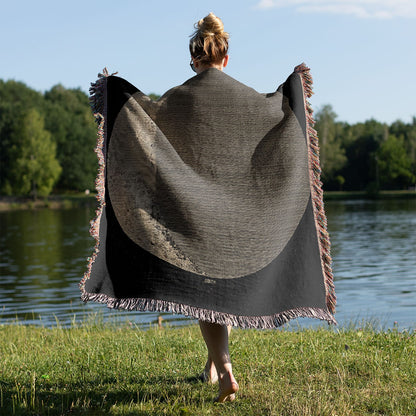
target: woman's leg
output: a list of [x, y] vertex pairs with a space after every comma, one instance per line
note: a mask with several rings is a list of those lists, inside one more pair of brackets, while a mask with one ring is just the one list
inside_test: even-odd
[[203, 321], [199, 321], [201, 332], [207, 346], [209, 357], [213, 362], [217, 372], [219, 384], [219, 395], [215, 401], [221, 402], [234, 400], [234, 394], [238, 389], [238, 385], [233, 375], [228, 346], [228, 341], [229, 329], [224, 325], [215, 324]]
[[[211, 357], [209, 351], [208, 354], [208, 358], [205, 366], [203, 372], [200, 377], [202, 381], [205, 381], [209, 383], [214, 384], [219, 381], [218, 380], [218, 376], [216, 368], [214, 363]], [[227, 328], [228, 336], [230, 335], [232, 326], [228, 326]]]
[[215, 365], [209, 353], [208, 354], [208, 358], [203, 371], [200, 377], [201, 380], [209, 383], [214, 384], [218, 382], [218, 378], [217, 371], [215, 367]]

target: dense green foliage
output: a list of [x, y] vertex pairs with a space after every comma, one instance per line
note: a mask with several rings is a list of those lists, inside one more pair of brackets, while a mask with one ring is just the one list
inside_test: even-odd
[[66, 329], [58, 328], [51, 329], [14, 325], [0, 325], [0, 414], [14, 415], [239, 415], [311, 416], [321, 415], [414, 415], [416, 399], [416, 332], [376, 332], [370, 328], [364, 329], [273, 331], [233, 330], [230, 339], [230, 348], [235, 376], [239, 383], [240, 389], [234, 402], [220, 405], [212, 403], [218, 387], [200, 382], [197, 378], [206, 361], [206, 349], [198, 326], [142, 330], [127, 322], [114, 325], [93, 324]]
[[337, 116], [330, 105], [326, 105], [316, 113], [316, 129], [320, 138], [322, 177], [325, 190], [347, 190], [375, 192], [381, 190], [399, 190], [414, 186], [416, 179], [416, 117], [408, 124], [398, 121], [389, 125], [372, 120], [352, 125], [336, 121]]
[[46, 196], [50, 193], [54, 184], [58, 178], [62, 170], [56, 158], [56, 143], [52, 141], [50, 132], [44, 129], [44, 118], [34, 109], [30, 109], [17, 120], [17, 124], [11, 135], [12, 143], [10, 150], [10, 154], [12, 157], [10, 161], [10, 175], [13, 180], [14, 189], [21, 194], [27, 194], [31, 193], [36, 198], [37, 195]]
[[59, 84], [43, 94], [34, 91], [21, 82], [9, 81], [0, 81], [0, 193], [8, 195], [48, 195], [53, 188], [60, 190], [81, 191], [94, 188], [94, 182], [97, 169], [97, 161], [94, 151], [96, 140], [96, 128], [89, 104], [88, 96], [79, 89], [66, 89]]
[[46, 128], [52, 133], [57, 146], [57, 157], [62, 167], [62, 174], [58, 183], [59, 188], [65, 190], [76, 190], [93, 189], [95, 177], [97, 170], [97, 160], [94, 150], [96, 143], [96, 128], [90, 108], [88, 98], [86, 94], [79, 90], [69, 90], [60, 85], [56, 85], [44, 95], [46, 108]]
[[[52, 191], [81, 191], [93, 188], [97, 167], [97, 161], [93, 150], [96, 142], [96, 127], [89, 107], [88, 96], [79, 89], [67, 89], [58, 84], [43, 94], [33, 90], [21, 82], [0, 80], [0, 195], [47, 195]], [[414, 185], [416, 178], [416, 117], [409, 123], [397, 121], [389, 125], [373, 120], [352, 125], [337, 121], [337, 116], [329, 104], [316, 113], [316, 125], [321, 145], [322, 178], [325, 190], [370, 191], [406, 189]], [[155, 94], [149, 94], [154, 99], [160, 98]], [[26, 128], [30, 123], [34, 123], [32, 128]]]

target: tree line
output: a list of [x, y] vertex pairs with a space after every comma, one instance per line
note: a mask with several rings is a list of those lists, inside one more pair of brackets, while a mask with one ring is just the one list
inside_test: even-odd
[[[94, 150], [96, 143], [96, 126], [89, 105], [88, 95], [79, 89], [68, 89], [59, 84], [44, 93], [37, 92], [21, 82], [0, 80], [0, 195], [17, 195], [46, 196], [52, 192], [82, 191], [93, 188], [97, 169], [97, 161]], [[361, 123], [351, 124], [337, 121], [337, 116], [330, 105], [325, 105], [315, 114], [316, 128], [320, 139], [322, 176], [325, 190], [366, 190], [372, 192], [387, 189], [405, 189], [414, 185], [416, 178], [416, 117], [409, 123], [397, 121], [389, 125], [372, 119]], [[154, 93], [151, 98], [159, 98]]]
[[97, 166], [97, 159], [94, 151], [96, 140], [96, 127], [89, 106], [88, 96], [79, 89], [67, 89], [58, 84], [44, 93], [37, 92], [21, 82], [0, 80], [0, 193], [4, 195], [22, 195], [43, 196], [49, 195], [52, 190], [59, 192], [93, 189]]
[[398, 120], [389, 125], [373, 119], [351, 125], [345, 122], [337, 121], [337, 116], [330, 105], [325, 105], [315, 115], [316, 122], [315, 126], [320, 140], [320, 155], [324, 190], [366, 191], [370, 193], [374, 193], [380, 190], [398, 190], [407, 189], [415, 186], [416, 176], [416, 116], [408, 123]]

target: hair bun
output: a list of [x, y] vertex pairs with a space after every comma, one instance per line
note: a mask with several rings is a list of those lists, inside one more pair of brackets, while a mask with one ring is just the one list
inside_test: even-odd
[[219, 18], [211, 12], [204, 18], [199, 20], [197, 24], [197, 28], [203, 36], [207, 36], [222, 35], [224, 32], [224, 27], [223, 23], [220, 18]]

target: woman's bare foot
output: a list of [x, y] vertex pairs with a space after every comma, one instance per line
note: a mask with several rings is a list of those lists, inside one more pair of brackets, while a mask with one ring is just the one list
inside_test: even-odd
[[228, 339], [231, 328], [221, 324], [207, 322], [199, 320], [199, 322], [201, 331], [208, 350], [208, 358], [207, 367], [208, 373], [213, 381], [215, 373], [212, 370], [212, 362], [215, 364], [216, 372], [218, 376], [219, 386], [219, 394], [215, 401], [221, 403], [234, 400], [239, 387], [233, 375], [228, 345]]
[[220, 375], [219, 380], [219, 394], [215, 401], [215, 402], [222, 403], [235, 400], [235, 393], [238, 391], [239, 387], [232, 373], [228, 372], [223, 375]]
[[218, 382], [218, 376], [216, 368], [214, 364], [214, 363], [210, 357], [208, 357], [208, 359], [204, 369], [201, 375], [200, 374], [200, 379], [205, 382], [207, 382], [211, 384], [214, 384]]

